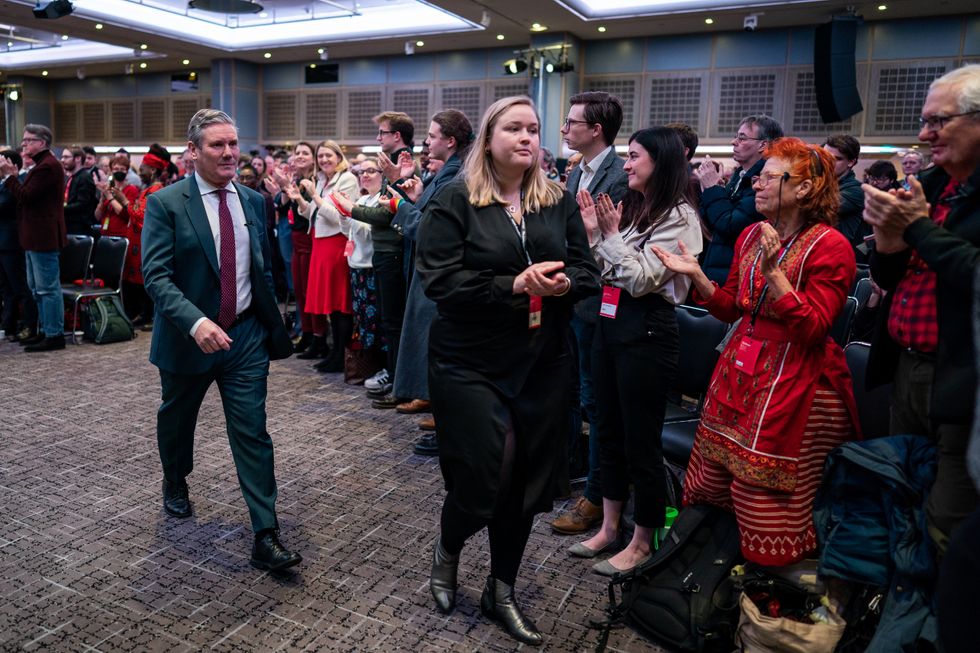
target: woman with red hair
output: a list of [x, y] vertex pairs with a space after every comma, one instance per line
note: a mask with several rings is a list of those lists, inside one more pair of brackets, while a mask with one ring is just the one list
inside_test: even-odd
[[738, 521], [742, 553], [747, 560], [766, 566], [784, 566], [800, 560], [817, 548], [811, 513], [825, 458], [832, 449], [860, 434], [849, 372], [841, 348], [827, 334], [844, 304], [856, 271], [854, 252], [845, 237], [833, 227], [840, 202], [833, 160], [823, 149], [790, 137], [774, 141], [766, 151], [766, 164], [754, 181], [756, 209], [768, 219], [750, 226], [738, 238], [731, 270], [723, 288], [708, 279], [681, 242], [679, 255], [653, 247], [665, 266], [692, 279], [697, 299], [715, 316], [729, 323], [742, 319], [721, 355], [709, 388], [685, 480], [684, 504], [710, 503], [734, 512]]

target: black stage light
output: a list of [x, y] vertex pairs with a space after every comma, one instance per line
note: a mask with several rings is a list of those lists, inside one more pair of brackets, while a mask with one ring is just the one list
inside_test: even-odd
[[505, 74], [519, 74], [527, 70], [528, 64], [524, 58], [515, 58], [517, 59], [506, 60], [503, 64]]
[[263, 6], [257, 2], [249, 0], [190, 0], [188, 3], [188, 8], [211, 12], [229, 14], [234, 14], [257, 13], [263, 11]]
[[53, 0], [42, 7], [40, 1], [37, 2], [33, 12], [36, 19], [55, 19], [70, 15], [73, 11], [73, 6], [69, 0]]

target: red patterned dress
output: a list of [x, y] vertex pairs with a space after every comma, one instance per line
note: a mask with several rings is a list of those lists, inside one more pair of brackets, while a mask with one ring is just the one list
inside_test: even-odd
[[[835, 229], [820, 223], [808, 224], [795, 238], [782, 243], [786, 251], [780, 267], [795, 290], [774, 301], [771, 290], [765, 294], [753, 327], [752, 316], [765, 283], [758, 257], [761, 229], [758, 223], [747, 228], [736, 241], [736, 255], [728, 279], [704, 304], [713, 315], [727, 322], [742, 319], [720, 357], [709, 388], [685, 481], [684, 504], [711, 503], [735, 512], [738, 521], [743, 555], [750, 561], [769, 566], [781, 566], [798, 561], [817, 548], [812, 521], [812, 505], [827, 454], [837, 446], [860, 435], [849, 372], [841, 349], [828, 335], [856, 274], [855, 259], [850, 243]], [[743, 340], [750, 337], [763, 343], [753, 372], [744, 372], [734, 363]]]
[[160, 190], [165, 186], [160, 182], [155, 182], [141, 192], [137, 201], [130, 204], [129, 208], [124, 210], [124, 214], [128, 213], [128, 221], [129, 229], [127, 235], [130, 241], [129, 248], [124, 267], [123, 279], [128, 282], [141, 285], [144, 283], [141, 266], [141, 235], [144, 222], [147, 200], [150, 195]]

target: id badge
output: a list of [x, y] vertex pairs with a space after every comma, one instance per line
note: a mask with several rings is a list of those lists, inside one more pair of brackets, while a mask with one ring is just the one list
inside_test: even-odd
[[348, 240], [343, 253], [345, 257], [350, 257], [354, 253], [355, 249], [355, 244], [353, 240]]
[[542, 316], [542, 296], [530, 295], [529, 298], [529, 314], [528, 329], [535, 329], [540, 328]]
[[617, 313], [621, 290], [619, 287], [605, 286], [603, 288], [599, 315], [606, 318], [615, 319]]
[[750, 337], [746, 337], [741, 340], [735, 359], [735, 366], [744, 373], [749, 374], [754, 374], [762, 346], [762, 341], [756, 340]]

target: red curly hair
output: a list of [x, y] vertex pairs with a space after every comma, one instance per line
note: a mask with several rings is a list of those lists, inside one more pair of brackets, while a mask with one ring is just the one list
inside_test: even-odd
[[778, 158], [789, 162], [791, 175], [801, 180], [810, 179], [813, 184], [812, 190], [797, 202], [804, 220], [820, 222], [833, 226], [837, 223], [840, 198], [838, 180], [834, 172], [834, 158], [822, 147], [807, 144], [798, 138], [786, 137], [775, 140], [768, 145], [764, 153], [765, 158]]

